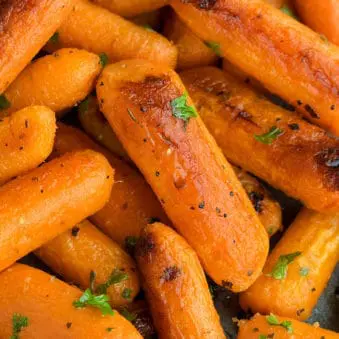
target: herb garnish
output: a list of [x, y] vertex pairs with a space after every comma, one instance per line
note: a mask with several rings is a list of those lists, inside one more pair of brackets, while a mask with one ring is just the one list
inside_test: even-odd
[[292, 9], [287, 5], [283, 5], [280, 9], [282, 12], [297, 20], [299, 20], [293, 9]]
[[100, 294], [104, 294], [107, 293], [107, 289], [111, 286], [115, 284], [119, 283], [128, 279], [128, 274], [127, 274], [122, 271], [118, 269], [114, 269], [109, 277], [105, 283], [101, 284], [96, 287], [95, 291]]
[[267, 319], [268, 324], [275, 326], [280, 326], [286, 329], [288, 333], [293, 333], [293, 329], [292, 322], [290, 321], [285, 320], [281, 322], [280, 323], [278, 319], [275, 315], [271, 313], [269, 316], [266, 316], [266, 321]]
[[0, 110], [8, 109], [10, 106], [11, 105], [9, 101], [6, 97], [6, 96], [2, 94], [1, 96], [0, 94]]
[[188, 122], [190, 118], [199, 116], [198, 115], [196, 110], [193, 106], [189, 106], [187, 103], [187, 92], [186, 92], [181, 96], [176, 98], [171, 101], [172, 113], [175, 117], [183, 120], [186, 122]]
[[303, 276], [307, 276], [309, 272], [309, 268], [307, 267], [301, 267], [299, 271], [300, 275]]
[[20, 314], [15, 313], [12, 318], [12, 327], [13, 331], [11, 336], [10, 339], [19, 339], [19, 335], [23, 328], [27, 327], [29, 325], [27, 317]]
[[297, 252], [285, 255], [281, 255], [273, 268], [272, 272], [268, 275], [270, 276], [277, 280], [282, 280], [287, 277], [288, 266], [295, 258], [301, 255], [301, 252]]
[[125, 299], [128, 300], [130, 300], [131, 299], [132, 289], [128, 288], [125, 288], [122, 292], [121, 296]]
[[125, 317], [128, 321], [133, 322], [137, 317], [138, 316], [134, 313], [129, 312], [126, 308], [125, 308], [121, 310], [120, 313], [123, 317]]
[[156, 32], [150, 25], [146, 24], [142, 26], [144, 29], [150, 32]]
[[83, 114], [87, 112], [88, 112], [89, 106], [89, 102], [90, 98], [88, 97], [86, 98], [79, 104], [78, 109], [81, 114]]
[[222, 56], [221, 47], [220, 49], [220, 44], [212, 41], [206, 41], [204, 42], [206, 46], [213, 50], [213, 51], [216, 55], [221, 57]]
[[108, 301], [109, 301], [109, 297], [105, 294], [97, 295], [93, 294], [90, 288], [87, 288], [81, 297], [73, 302], [73, 306], [77, 308], [83, 308], [87, 306], [91, 306], [100, 309], [101, 313], [104, 315], [114, 315], [114, 313]]
[[109, 60], [109, 59], [106, 53], [102, 52], [104, 53], [100, 53], [99, 55], [100, 61], [100, 65], [101, 63], [102, 67], [104, 67], [108, 64]]
[[275, 126], [273, 126], [268, 132], [261, 135], [254, 135], [254, 138], [261, 143], [269, 145], [273, 143], [274, 140], [284, 133], [284, 131], [280, 129]]
[[52, 44], [56, 44], [59, 40], [59, 32], [55, 32], [51, 37], [49, 40], [49, 42], [54, 43]]

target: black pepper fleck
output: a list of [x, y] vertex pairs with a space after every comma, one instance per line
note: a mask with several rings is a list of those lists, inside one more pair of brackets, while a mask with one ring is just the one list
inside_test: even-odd
[[205, 202], [203, 201], [197, 206], [201, 209], [204, 209], [205, 205]]
[[232, 191], [231, 190], [229, 194], [232, 198], [234, 196], [234, 192]]
[[299, 130], [300, 129], [298, 124], [296, 123], [291, 123], [293, 124], [288, 124], [288, 127], [292, 130]]
[[160, 176], [160, 172], [158, 171], [156, 171], [155, 174], [156, 177], [159, 177]]
[[81, 229], [77, 226], [74, 226], [71, 230], [71, 235], [74, 237], [76, 237], [78, 234], [80, 230]]
[[163, 271], [162, 277], [161, 275], [161, 280], [163, 280], [167, 282], [172, 281], [178, 278], [181, 274], [182, 273], [180, 269], [176, 266], [172, 266], [167, 268]]
[[66, 325], [66, 326], [68, 329], [71, 328], [72, 324], [71, 322], [67, 322]]

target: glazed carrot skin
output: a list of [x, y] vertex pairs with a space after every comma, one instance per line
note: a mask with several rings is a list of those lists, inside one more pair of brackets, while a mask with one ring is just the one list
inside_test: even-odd
[[324, 0], [320, 1], [312, 0], [305, 1], [299, 0], [295, 0], [295, 6], [300, 17], [305, 24], [314, 30], [319, 33], [324, 34], [327, 39], [335, 44], [339, 45], [339, 29], [338, 25], [339, 19], [339, 8], [337, 0]]
[[[263, 273], [249, 289], [241, 295], [240, 300], [242, 308], [265, 314], [273, 313], [300, 320], [306, 320], [310, 315], [334, 270], [339, 258], [339, 214], [320, 214], [304, 208], [297, 217], [269, 256], [264, 268]], [[280, 256], [297, 252], [302, 253], [289, 264], [286, 278], [279, 280], [267, 275], [272, 272]]]
[[42, 166], [6, 184], [0, 188], [0, 246], [1, 250], [0, 271], [11, 265], [17, 260], [62, 233], [75, 224], [102, 208], [109, 198], [113, 181], [113, 171], [105, 158], [100, 154], [89, 150], [80, 152], [69, 153]]
[[156, 329], [161, 339], [182, 338], [226, 338], [220, 324], [219, 317], [215, 309], [203, 270], [196, 254], [183, 238], [170, 228], [160, 223], [155, 223], [146, 227], [143, 231], [136, 248], [136, 257], [144, 282], [144, 286]]
[[88, 339], [92, 338], [137, 339], [142, 338], [132, 324], [116, 312], [111, 317], [110, 315], [102, 316], [100, 310], [90, 307], [78, 309], [73, 306], [73, 302], [79, 299], [82, 293], [78, 288], [71, 286], [40, 270], [21, 264], [16, 264], [0, 274], [0, 297], [2, 301], [0, 307], [0, 334], [1, 338], [10, 338], [13, 332], [12, 327], [12, 318], [14, 314], [19, 314], [28, 318], [28, 326], [22, 329], [19, 337], [24, 339], [43, 338], [70, 338]]
[[221, 54], [232, 63], [246, 73], [260, 81], [269, 91], [278, 95], [296, 107], [307, 119], [339, 136], [339, 47], [327, 42], [321, 36], [286, 14], [261, 0], [217, 0], [213, 1], [195, 0], [187, 2], [180, 0], [172, 0], [171, 5], [186, 24], [201, 38], [205, 41], [211, 41], [220, 45]]
[[[337, 168], [339, 144], [338, 140], [332, 138], [323, 130], [306, 122], [294, 114], [275, 105], [226, 73], [211, 67], [181, 72], [181, 77], [197, 108], [201, 117], [227, 158], [233, 163], [261, 178], [273, 186], [283, 191], [290, 196], [302, 201], [307, 207], [322, 212], [339, 212], [339, 172]], [[268, 141], [264, 140], [267, 144], [257, 140], [255, 136], [260, 136], [270, 131], [275, 125], [281, 134]]]
[[[171, 102], [184, 94], [186, 90], [175, 72], [165, 67], [141, 60], [131, 60], [118, 63], [105, 68], [99, 80], [97, 92], [101, 110], [107, 118], [125, 149], [148, 181], [175, 227], [197, 252], [207, 272], [216, 282], [236, 291], [245, 290], [251, 285], [259, 274], [267, 255], [268, 237], [239, 181], [199, 117], [193, 118], [186, 122], [172, 115]], [[187, 104], [192, 105], [191, 99], [187, 98]]]
[[293, 329], [293, 334], [289, 333], [284, 327], [280, 326], [273, 326], [269, 324], [265, 316], [257, 314], [250, 320], [241, 320], [239, 324], [239, 331], [237, 339], [258, 339], [260, 334], [267, 336], [273, 333], [274, 338], [285, 339], [289, 339], [292, 337], [295, 339], [319, 339], [323, 338], [328, 339], [339, 339], [339, 334], [334, 332], [310, 325], [293, 319], [287, 318], [277, 317], [279, 322], [290, 321]]
[[[40, 247], [35, 253], [42, 260], [54, 271], [66, 279], [66, 280], [79, 286], [84, 290], [90, 287], [90, 274], [92, 270], [96, 275], [95, 284], [97, 285], [106, 283], [115, 269], [119, 270], [127, 275], [126, 280], [112, 285], [107, 289], [107, 293], [113, 306], [118, 307], [130, 303], [139, 292], [139, 280], [136, 271], [136, 266], [132, 258], [116, 243], [101, 232], [92, 224], [86, 220]], [[126, 289], [130, 290], [128, 297], [123, 298], [123, 294]]]
[[129, 21], [122, 18], [117, 15], [86, 0], [74, 0], [73, 7], [74, 8], [70, 15], [58, 30], [58, 41], [54, 43], [49, 43], [46, 49], [54, 51], [61, 47], [69, 47], [82, 48], [97, 54], [105, 53], [111, 62], [115, 61], [135, 58], [148, 59], [156, 62], [163, 63], [171, 67], [176, 67], [177, 49], [168, 40], [159, 34], [138, 26]]
[[85, 104], [80, 105], [78, 113], [78, 117], [80, 121], [81, 125], [87, 134], [114, 154], [120, 157], [127, 162], [131, 162], [131, 160], [128, 156], [126, 152], [123, 148], [112, 129], [104, 115], [100, 112], [99, 107], [97, 100], [95, 96], [89, 96]]
[[56, 128], [55, 113], [48, 108], [43, 106], [31, 106], [15, 112], [12, 116], [0, 119], [0, 184], [4, 183], [12, 178], [36, 167], [46, 159], [52, 151]]
[[139, 172], [132, 168], [126, 163], [122, 161], [105, 149], [101, 147], [94, 142], [85, 134], [78, 129], [61, 124], [59, 124], [56, 136], [54, 154], [64, 154], [64, 152], [87, 149], [92, 149], [104, 155], [115, 170], [115, 181], [109, 201], [102, 209], [90, 217], [91, 221], [121, 246], [125, 246], [126, 237], [139, 237], [142, 228], [148, 224], [151, 220], [160, 220], [167, 222], [168, 220], [160, 204], [149, 186]]
[[51, 55], [45, 56], [28, 65], [4, 93], [5, 96], [10, 103], [10, 107], [1, 113], [8, 114], [27, 106], [34, 105], [44, 105], [56, 112], [62, 113], [63, 111], [72, 107], [82, 100], [93, 90], [96, 79], [102, 68], [99, 57], [84, 50], [72, 49], [61, 49]]
[[140, 14], [153, 11], [162, 7], [168, 4], [170, 0], [129, 0], [125, 1], [117, 0], [94, 0], [94, 3], [107, 9], [112, 12], [117, 14], [121, 16], [130, 18]]
[[251, 175], [243, 170], [235, 166], [232, 166], [235, 173], [244, 188], [252, 203], [258, 215], [261, 222], [270, 236], [283, 229], [282, 220], [282, 211], [280, 206], [278, 202], [271, 196], [269, 191], [259, 183], [259, 181]]
[[0, 57], [0, 92], [1, 94], [45, 44], [69, 13], [71, 9], [71, 0], [65, 0], [56, 1], [52, 0], [2, 0], [0, 10], [0, 21], [1, 33], [0, 42], [1, 46]]
[[178, 54], [177, 69], [182, 70], [202, 66], [212, 65], [216, 63], [218, 59], [218, 57], [212, 49], [206, 46], [202, 40], [196, 36], [176, 14], [172, 12], [166, 18], [164, 30], [164, 34], [168, 39], [174, 43], [178, 50]]

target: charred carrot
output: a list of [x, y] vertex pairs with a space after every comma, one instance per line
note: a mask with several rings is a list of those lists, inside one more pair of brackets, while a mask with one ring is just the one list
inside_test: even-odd
[[35, 252], [50, 268], [70, 282], [76, 284], [85, 290], [90, 287], [91, 274], [95, 290], [99, 292], [105, 292], [109, 297], [111, 304], [117, 307], [130, 303], [139, 292], [139, 280], [136, 271], [136, 266], [132, 258], [116, 243], [102, 233], [92, 224], [86, 220], [45, 244]]
[[274, 315], [264, 316], [257, 314], [250, 320], [240, 320], [239, 327], [238, 339], [250, 339], [267, 338], [272, 337], [282, 339], [289, 339], [292, 337], [295, 339], [338, 339], [339, 335], [333, 332], [292, 319], [279, 317]]
[[165, 38], [157, 33], [138, 26], [131, 22], [122, 18], [117, 15], [86, 0], [74, 0], [73, 10], [67, 19], [58, 30], [58, 38], [55, 43], [50, 42], [47, 47], [50, 50], [55, 50], [62, 47], [69, 47], [82, 48], [94, 53], [101, 54], [111, 62], [121, 60], [136, 58], [147, 59], [174, 67], [176, 66], [177, 51], [175, 47]]
[[69, 285], [42, 271], [22, 264], [16, 264], [0, 274], [0, 297], [2, 301], [0, 305], [0, 337], [9, 339], [13, 334], [17, 334], [15, 324], [21, 324], [20, 338], [46, 338], [51, 337], [69, 339], [73, 338], [82, 339], [92, 338], [137, 339], [142, 338], [133, 326], [117, 312], [112, 315], [101, 316], [100, 310], [91, 307], [75, 308], [73, 303], [81, 297], [82, 293], [79, 289]]
[[218, 0], [210, 1], [194, 0], [190, 1], [172, 0], [171, 5], [184, 22], [204, 41], [211, 42], [219, 46], [220, 54], [243, 71], [258, 80], [270, 91], [278, 95], [296, 107], [307, 119], [339, 136], [339, 65], [337, 61], [339, 56], [339, 47], [325, 41], [323, 37], [273, 6], [261, 0]]
[[31, 106], [23, 109], [14, 113], [12, 116], [0, 119], [0, 185], [12, 178], [36, 167], [46, 159], [52, 151], [56, 129], [55, 114], [49, 108], [41, 106]]
[[201, 117], [227, 158], [233, 163], [263, 179], [274, 187], [278, 188], [290, 196], [302, 201], [307, 207], [322, 212], [334, 212], [339, 211], [339, 173], [338, 169], [339, 153], [339, 141], [331, 137], [323, 130], [306, 122], [292, 113], [273, 104], [269, 100], [253, 91], [242, 82], [215, 68], [206, 67], [181, 73], [181, 77], [200, 113]]
[[4, 269], [26, 254], [59, 235], [78, 222], [102, 208], [109, 198], [113, 181], [113, 172], [106, 159], [101, 155], [92, 151], [83, 151], [74, 153], [69, 153], [42, 166], [0, 187], [0, 246], [1, 250], [0, 265], [0, 270]]
[[1, 32], [0, 41], [1, 46], [0, 57], [0, 92], [1, 94], [38, 52], [53, 34], [70, 12], [72, 1], [68, 0], [52, 1], [54, 0], [5, 0], [1, 2], [0, 13]]
[[264, 268], [263, 273], [249, 289], [241, 295], [240, 301], [242, 308], [265, 314], [274, 313], [284, 316], [301, 320], [305, 320], [310, 316], [336, 265], [339, 258], [339, 214], [322, 214], [304, 209], [283, 236], [268, 258]]
[[85, 98], [93, 89], [95, 81], [102, 68], [99, 57], [96, 55], [83, 50], [71, 49], [61, 49], [50, 55], [45, 56], [28, 65], [4, 93], [11, 106], [1, 112], [7, 114], [30, 105], [44, 105], [50, 108], [54, 111], [60, 113], [72, 107]]
[[121, 245], [133, 243], [140, 234], [141, 229], [151, 221], [160, 220], [167, 222], [167, 218], [160, 204], [151, 189], [141, 175], [133, 168], [113, 155], [109, 152], [95, 143], [87, 136], [78, 129], [61, 124], [59, 124], [56, 137], [55, 146], [55, 154], [62, 154], [70, 150], [76, 150], [91, 149], [103, 154], [109, 161], [112, 166], [115, 170], [115, 184], [113, 187], [111, 196], [107, 204], [99, 211], [90, 217], [90, 220], [114, 240]]
[[157, 331], [161, 338], [226, 338], [220, 324], [219, 317], [214, 307], [211, 296], [203, 270], [196, 254], [186, 241], [173, 230], [160, 223], [156, 223], [146, 227], [142, 232], [136, 251], [136, 258], [143, 277], [146, 294]]
[[197, 252], [207, 272], [216, 282], [236, 291], [245, 290], [252, 284], [260, 273], [267, 255], [268, 245], [268, 237], [240, 183], [215, 142], [198, 116], [177, 74], [169, 68], [141, 60], [132, 60], [107, 66], [101, 75], [97, 89], [98, 98], [103, 112], [129, 155], [145, 176], [177, 230], [186, 238], [188, 242]]

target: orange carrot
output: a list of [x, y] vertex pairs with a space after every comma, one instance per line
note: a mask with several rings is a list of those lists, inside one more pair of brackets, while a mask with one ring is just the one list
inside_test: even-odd
[[113, 172], [106, 159], [101, 155], [92, 151], [84, 151], [75, 153], [69, 153], [42, 166], [6, 184], [0, 188], [0, 246], [1, 250], [0, 265], [0, 271], [12, 264], [21, 257], [62, 233], [78, 222], [102, 208], [109, 198], [113, 181]]

